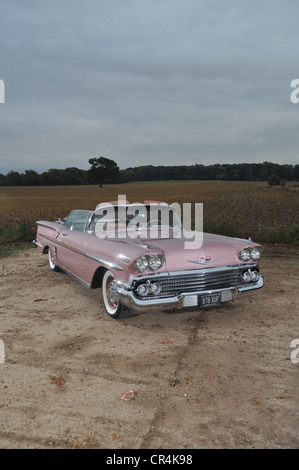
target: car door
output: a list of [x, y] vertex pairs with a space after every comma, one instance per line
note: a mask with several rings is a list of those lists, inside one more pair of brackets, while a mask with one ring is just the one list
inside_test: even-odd
[[63, 267], [83, 280], [89, 279], [90, 264], [88, 259], [85, 254], [85, 249], [88, 235], [85, 231], [87, 225], [92, 213], [91, 211], [81, 210], [76, 210], [71, 212], [69, 216], [66, 220], [57, 238], [57, 241], [59, 245], [58, 250], [58, 263]]

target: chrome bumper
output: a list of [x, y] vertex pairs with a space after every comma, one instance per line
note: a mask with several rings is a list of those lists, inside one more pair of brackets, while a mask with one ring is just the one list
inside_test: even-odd
[[264, 283], [262, 274], [256, 283], [245, 286], [235, 287], [231, 287], [223, 289], [208, 290], [192, 292], [183, 292], [178, 295], [170, 297], [156, 297], [144, 299], [137, 298], [132, 290], [128, 290], [119, 285], [117, 289], [120, 302], [133, 310], [142, 312], [149, 309], [166, 309], [173, 308], [180, 309], [193, 306], [198, 306], [198, 295], [205, 294], [222, 293], [222, 302], [231, 301], [235, 300], [236, 296], [239, 294], [262, 288]]

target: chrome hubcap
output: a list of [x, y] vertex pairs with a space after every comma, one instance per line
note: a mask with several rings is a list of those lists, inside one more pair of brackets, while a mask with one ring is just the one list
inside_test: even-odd
[[118, 301], [118, 296], [116, 286], [116, 281], [112, 278], [110, 278], [107, 283], [107, 298], [110, 305], [110, 306], [114, 308], [117, 307]]

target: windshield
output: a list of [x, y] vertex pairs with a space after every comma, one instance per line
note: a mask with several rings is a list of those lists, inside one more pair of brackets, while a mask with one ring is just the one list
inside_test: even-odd
[[135, 230], [133, 231], [145, 230], [149, 228], [164, 229], [177, 229], [182, 227], [180, 218], [177, 212], [169, 206], [153, 205], [144, 205], [132, 204], [129, 206], [114, 206], [104, 207], [97, 210], [93, 219], [90, 225], [90, 230], [95, 231], [100, 229], [108, 231], [111, 230]]
[[69, 230], [74, 230], [84, 232], [88, 224], [93, 213], [92, 211], [84, 210], [73, 210], [65, 220], [64, 223], [65, 227]]

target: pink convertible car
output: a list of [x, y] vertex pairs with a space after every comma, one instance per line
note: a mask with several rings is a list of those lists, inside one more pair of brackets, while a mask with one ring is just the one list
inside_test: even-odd
[[[45, 221], [37, 221], [37, 238], [33, 242], [37, 249], [48, 254], [50, 268], [54, 271], [62, 270], [73, 276], [89, 288], [101, 288], [102, 298], [106, 311], [112, 318], [121, 319], [129, 317], [132, 311], [147, 311], [153, 308], [165, 309], [191, 307], [214, 307], [235, 299], [238, 294], [261, 288], [263, 284], [263, 278], [259, 271], [258, 261], [261, 255], [261, 247], [252, 241], [205, 233], [201, 233], [200, 243], [188, 249], [191, 234], [183, 229], [178, 212], [172, 206], [145, 201], [142, 210], [128, 204], [121, 205], [117, 202], [103, 203], [95, 211], [81, 210], [74, 210], [64, 219], [55, 222]], [[152, 207], [158, 205], [158, 210], [152, 211]]]

